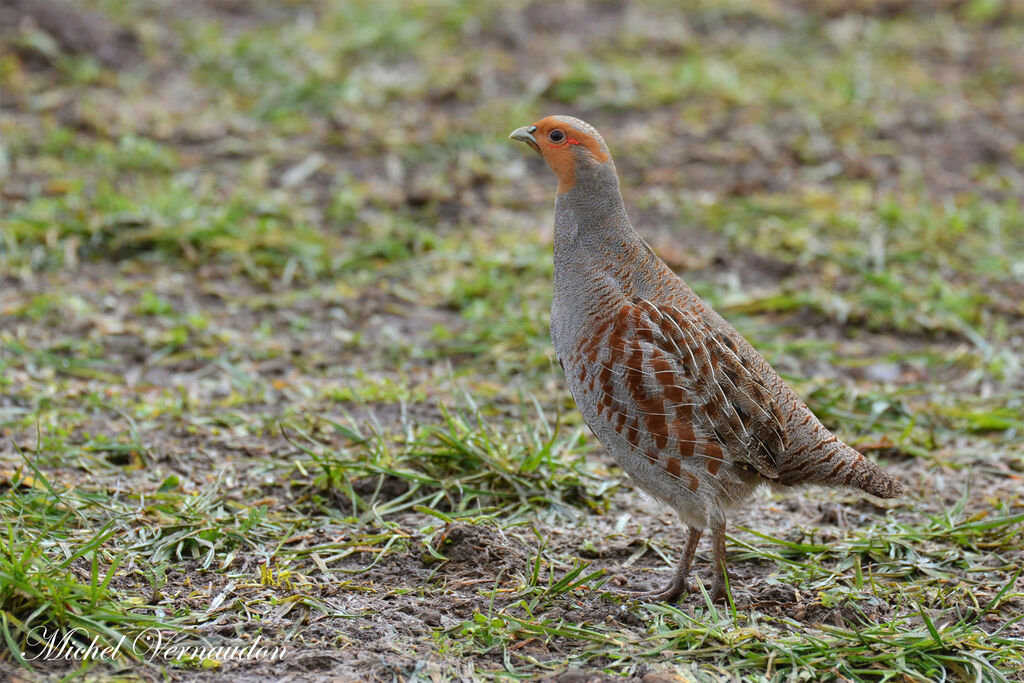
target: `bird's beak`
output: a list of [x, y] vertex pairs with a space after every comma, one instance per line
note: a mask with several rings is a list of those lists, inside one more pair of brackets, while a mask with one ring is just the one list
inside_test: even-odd
[[510, 139], [516, 140], [524, 142], [530, 146], [535, 150], [539, 152], [539, 146], [532, 133], [536, 131], [536, 126], [534, 125], [517, 128], [509, 136]]

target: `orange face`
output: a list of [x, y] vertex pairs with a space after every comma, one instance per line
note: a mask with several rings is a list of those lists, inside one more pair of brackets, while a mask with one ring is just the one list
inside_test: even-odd
[[549, 116], [528, 127], [519, 129], [513, 134], [514, 138], [525, 142], [538, 151], [555, 173], [559, 181], [558, 194], [566, 192], [575, 185], [577, 163], [584, 160], [580, 158], [583, 153], [592, 158], [595, 163], [603, 163], [608, 161], [609, 157], [602, 143], [590, 132], [557, 116]]

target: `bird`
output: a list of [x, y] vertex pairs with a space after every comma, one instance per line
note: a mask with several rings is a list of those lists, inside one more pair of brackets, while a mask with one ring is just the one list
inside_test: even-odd
[[741, 334], [690, 289], [638, 234], [627, 215], [616, 169], [605, 140], [592, 125], [572, 116], [552, 115], [511, 132], [510, 138], [528, 145], [541, 155], [557, 178], [553, 246], [554, 271], [550, 330], [553, 346], [578, 410], [599, 441], [639, 488], [674, 510], [688, 531], [673, 578], [664, 589], [629, 593], [648, 600], [671, 602], [695, 590], [689, 573], [703, 531], [710, 530], [713, 568], [710, 597], [717, 602], [726, 598], [729, 577], [726, 565], [725, 518], [765, 486], [775, 490], [812, 484], [857, 489], [884, 499], [904, 494], [905, 486], [827, 429], [795, 392]]

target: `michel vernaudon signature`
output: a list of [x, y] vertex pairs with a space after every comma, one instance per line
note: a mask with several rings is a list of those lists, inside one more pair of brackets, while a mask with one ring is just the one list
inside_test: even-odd
[[53, 661], [57, 660], [80, 661], [114, 661], [125, 655], [140, 657], [153, 661], [159, 659], [168, 661], [177, 660], [209, 659], [221, 662], [235, 660], [268, 661], [283, 660], [288, 649], [281, 646], [268, 647], [260, 645], [263, 635], [257, 635], [253, 641], [243, 646], [182, 644], [165, 643], [163, 634], [158, 629], [147, 629], [131, 638], [126, 634], [121, 636], [116, 644], [102, 644], [97, 635], [86, 645], [82, 639], [88, 635], [83, 629], [77, 628], [61, 632], [57, 630], [50, 634], [44, 626], [33, 630], [29, 634], [31, 640], [41, 645], [38, 651], [20, 653], [26, 661]]

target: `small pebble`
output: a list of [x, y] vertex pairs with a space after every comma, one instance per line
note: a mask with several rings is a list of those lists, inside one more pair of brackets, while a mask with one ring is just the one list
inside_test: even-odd
[[442, 615], [438, 610], [428, 609], [420, 613], [419, 617], [422, 622], [431, 626], [439, 626], [441, 623]]
[[642, 683], [679, 683], [682, 679], [672, 674], [653, 672], [649, 672], [641, 678]]

